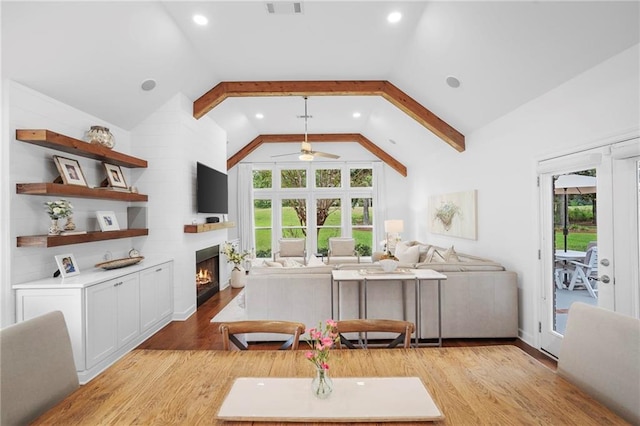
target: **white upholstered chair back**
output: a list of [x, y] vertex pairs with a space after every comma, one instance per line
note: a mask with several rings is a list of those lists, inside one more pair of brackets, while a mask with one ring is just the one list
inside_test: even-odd
[[54, 406], [79, 386], [69, 334], [63, 314], [59, 311], [54, 311], [0, 330], [0, 405], [1, 409], [0, 422], [1, 426], [27, 424]]
[[578, 386], [632, 424], [640, 424], [640, 320], [581, 302], [571, 304], [567, 324], [558, 362], [557, 373]]
[[274, 262], [278, 258], [291, 258], [302, 261], [304, 263], [306, 263], [306, 238], [282, 238], [278, 240], [278, 249], [274, 252], [273, 257]]

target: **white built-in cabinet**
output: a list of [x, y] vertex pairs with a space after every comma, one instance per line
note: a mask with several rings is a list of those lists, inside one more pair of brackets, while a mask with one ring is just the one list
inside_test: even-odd
[[69, 330], [78, 375], [81, 383], [87, 382], [171, 321], [173, 312], [173, 261], [145, 259], [142, 263], [125, 268], [106, 271], [97, 269], [68, 278], [52, 278], [14, 285], [16, 293], [16, 313], [18, 322], [56, 310], [62, 311]]

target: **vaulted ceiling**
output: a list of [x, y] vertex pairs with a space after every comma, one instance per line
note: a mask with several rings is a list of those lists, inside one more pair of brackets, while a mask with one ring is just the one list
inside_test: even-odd
[[[640, 43], [639, 3], [634, 1], [510, 2], [341, 1], [303, 0], [300, 14], [290, 13], [288, 2], [275, 2], [276, 13], [270, 13], [265, 1], [240, 1], [18, 2], [0, 2], [2, 23], [2, 75], [126, 129], [131, 129], [175, 94], [183, 93], [193, 102], [222, 82], [253, 81], [387, 81], [465, 136], [622, 51]], [[309, 133], [358, 133], [401, 162], [410, 161], [415, 145], [440, 146], [443, 140], [395, 105], [379, 96], [310, 96], [309, 101]], [[206, 114], [228, 132], [228, 158], [262, 134], [300, 134], [305, 129], [300, 118], [305, 108], [301, 96], [229, 97]], [[140, 89], [143, 79], [156, 79], [156, 89], [147, 92]], [[394, 25], [385, 20], [391, 11], [402, 12], [402, 19]], [[208, 18], [207, 26], [196, 26], [191, 17], [198, 13]], [[445, 81], [448, 76], [458, 77], [461, 86], [453, 89]]]

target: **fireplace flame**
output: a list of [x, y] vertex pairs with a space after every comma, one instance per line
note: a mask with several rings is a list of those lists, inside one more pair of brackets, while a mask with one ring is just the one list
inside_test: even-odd
[[196, 286], [200, 286], [208, 284], [212, 282], [212, 278], [211, 271], [210, 271], [206, 269], [199, 269], [197, 273], [196, 274]]

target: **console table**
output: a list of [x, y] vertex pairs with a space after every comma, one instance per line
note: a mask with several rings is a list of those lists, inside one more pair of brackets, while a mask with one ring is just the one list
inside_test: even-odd
[[[421, 298], [420, 289], [422, 281], [436, 280], [438, 284], [438, 336], [436, 344], [425, 343], [424, 346], [442, 346], [442, 330], [441, 299], [441, 281], [447, 278], [445, 275], [430, 269], [413, 269], [386, 273], [383, 271], [375, 269], [365, 269], [361, 270], [332, 270], [331, 299], [331, 310], [332, 318], [341, 319], [339, 310], [340, 288], [341, 282], [350, 281], [357, 281], [359, 285], [358, 292], [358, 303], [362, 302], [364, 309], [364, 313], [359, 313], [359, 318], [367, 318], [367, 281], [393, 281], [401, 283], [409, 281], [414, 283], [415, 299], [415, 336], [414, 343], [416, 347], [420, 345], [419, 339], [421, 328]], [[337, 295], [338, 302], [336, 307], [334, 296], [334, 282]], [[361, 290], [360, 283], [362, 283], [363, 290]]]

